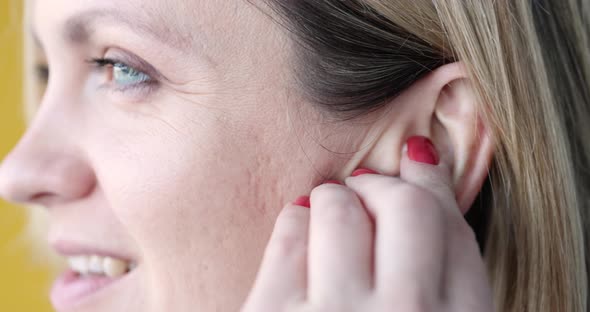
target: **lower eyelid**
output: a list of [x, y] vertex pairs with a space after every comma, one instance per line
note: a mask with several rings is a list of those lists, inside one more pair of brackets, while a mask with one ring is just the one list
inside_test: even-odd
[[159, 84], [153, 81], [146, 82], [135, 84], [123, 86], [117, 86], [115, 85], [110, 88], [110, 91], [124, 97], [132, 98], [131, 101], [136, 102], [140, 101], [144, 99], [153, 93], [157, 91]]

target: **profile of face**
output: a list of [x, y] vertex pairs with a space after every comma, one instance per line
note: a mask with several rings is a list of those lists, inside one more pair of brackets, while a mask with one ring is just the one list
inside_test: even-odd
[[[399, 104], [386, 117], [336, 123], [304, 97], [293, 75], [294, 43], [262, 1], [184, 0], [75, 1], [55, 0], [31, 2], [31, 28], [49, 68], [49, 80], [42, 100], [28, 130], [0, 167], [0, 195], [11, 202], [43, 206], [50, 214], [49, 244], [70, 261], [72, 269], [53, 286], [52, 302], [59, 311], [205, 311], [236, 311], [248, 294], [278, 212], [286, 204], [327, 179], [340, 178], [360, 164], [394, 174], [405, 135], [413, 134], [409, 121], [423, 110]], [[456, 78], [447, 71], [425, 85], [417, 86], [395, 101], [411, 103], [414, 96], [432, 96], [434, 104], [443, 87]], [[459, 82], [447, 97], [468, 97]]]
[[[315, 142], [328, 126], [310, 127], [318, 116], [300, 97], [289, 73], [289, 43], [283, 31], [258, 7], [246, 1], [163, 1], [58, 1], [36, 1], [32, 7], [32, 28], [50, 68], [50, 77], [44, 97], [27, 133], [3, 163], [3, 197], [11, 201], [45, 206], [50, 215], [49, 243], [60, 253], [75, 259], [97, 255], [103, 260], [108, 256], [134, 265], [131, 271], [99, 290], [91, 291], [107, 281], [90, 274], [96, 283], [62, 286], [68, 291], [53, 291], [52, 301], [59, 311], [193, 311], [197, 306], [207, 311], [236, 310], [252, 282], [275, 217], [282, 206], [328, 175], [339, 161]], [[323, 141], [338, 149], [340, 137]]]

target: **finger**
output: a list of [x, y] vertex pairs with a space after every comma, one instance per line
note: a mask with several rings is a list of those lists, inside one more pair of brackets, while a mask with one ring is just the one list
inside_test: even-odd
[[280, 213], [276, 221], [271, 237], [264, 253], [263, 259], [255, 283], [246, 303], [247, 311], [282, 311], [286, 305], [305, 299], [307, 248], [309, 224], [309, 208], [288, 204]]
[[308, 265], [309, 269], [309, 301], [314, 302], [332, 300], [342, 301], [342, 297], [361, 292], [368, 292], [372, 285], [372, 244], [373, 238], [371, 221], [357, 195], [351, 190], [343, 185], [325, 184], [317, 187], [311, 192], [311, 211]]
[[[400, 163], [400, 178], [405, 181], [425, 189], [437, 197], [443, 202], [455, 204], [451, 205], [443, 206], [452, 214], [457, 216], [461, 215], [456, 203], [455, 193], [451, 175], [451, 170], [448, 164], [442, 161], [436, 165], [415, 161], [410, 158], [407, 152], [403, 152]], [[430, 145], [432, 152], [437, 153], [433, 145], [428, 141]], [[435, 154], [432, 158], [439, 158]]]
[[441, 283], [442, 259], [444, 259], [445, 237], [445, 220], [437, 199], [429, 193], [418, 187], [404, 182], [400, 179], [381, 175], [369, 174], [346, 178], [346, 184], [358, 194], [365, 206], [374, 217], [376, 225], [375, 266], [375, 286], [378, 293], [398, 296], [402, 294], [413, 295], [424, 294], [433, 300], [438, 296], [438, 288]]
[[[444, 269], [443, 285], [441, 294], [443, 298], [449, 305], [451, 311], [491, 311], [492, 303], [492, 296], [487, 277], [486, 269], [473, 231], [464, 218], [456, 199], [450, 168], [445, 162], [439, 162], [436, 149], [428, 139], [421, 137], [414, 137], [408, 140], [409, 149], [414, 150], [403, 154], [400, 166], [400, 178], [431, 192], [439, 199], [446, 214], [447, 252]], [[413, 154], [413, 159], [427, 161], [423, 162], [411, 160], [408, 154]]]
[[466, 222], [460, 219], [454, 226], [450, 226], [448, 258], [446, 262], [448, 266], [445, 274], [444, 291], [442, 295], [450, 308], [449, 310], [462, 312], [473, 311], [492, 312], [493, 308], [492, 292], [488, 278], [486, 268], [473, 231]]

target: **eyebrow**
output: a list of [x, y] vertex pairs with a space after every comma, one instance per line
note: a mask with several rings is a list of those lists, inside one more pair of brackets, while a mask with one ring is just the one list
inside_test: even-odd
[[[122, 12], [114, 9], [93, 9], [76, 14], [67, 20], [64, 24], [62, 31], [63, 38], [67, 41], [75, 45], [79, 45], [88, 43], [96, 29], [96, 25], [100, 20], [121, 24], [141, 35], [147, 36], [165, 45], [179, 50], [184, 51], [189, 47], [190, 42], [180, 31], [177, 26], [170, 23], [155, 23], [151, 23], [140, 15], [126, 12]], [[40, 42], [34, 30], [33, 29], [35, 41]], [[147, 13], [142, 16], [149, 16]]]

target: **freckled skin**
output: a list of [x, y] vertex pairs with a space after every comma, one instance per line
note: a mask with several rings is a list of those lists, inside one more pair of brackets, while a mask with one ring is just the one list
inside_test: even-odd
[[[53, 194], [50, 206], [50, 239], [80, 239], [87, 243], [103, 242], [106, 247], [132, 254], [140, 263], [136, 279], [85, 302], [74, 311], [237, 311], [251, 287], [276, 216], [285, 203], [309, 192], [312, 187], [333, 173], [346, 162], [346, 158], [332, 153], [344, 146], [347, 152], [360, 146], [363, 130], [338, 126], [339, 134], [323, 137], [334, 124], [320, 122], [316, 109], [303, 99], [291, 75], [291, 44], [285, 32], [266, 15], [247, 1], [208, 0], [204, 1], [134, 0], [124, 2], [90, 0], [78, 1], [54, 0], [31, 3], [33, 23], [49, 63], [51, 77], [39, 111], [24, 137], [4, 161], [0, 178], [5, 185], [18, 184], [21, 193], [32, 195], [26, 200], [15, 200], [12, 194], [1, 194], [9, 200], [35, 203], [32, 194], [43, 192]], [[106, 20], [98, 22], [90, 44], [83, 46], [70, 46], [61, 37], [61, 27], [68, 18], [90, 8], [114, 8], [122, 12], [139, 11], [147, 23], [165, 23], [187, 38], [191, 48], [180, 53]], [[91, 72], [84, 61], [113, 47], [118, 47], [139, 56], [170, 80], [148, 95], [132, 95], [100, 89], [96, 82], [103, 77]], [[47, 178], [41, 183], [16, 179], [16, 173]], [[71, 177], [72, 169], [89, 174]], [[66, 166], [49, 166], [58, 162]], [[263, 8], [262, 2], [251, 1]]]

